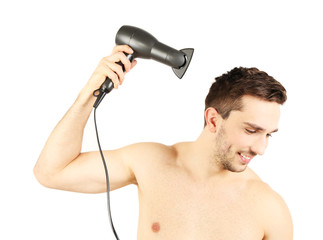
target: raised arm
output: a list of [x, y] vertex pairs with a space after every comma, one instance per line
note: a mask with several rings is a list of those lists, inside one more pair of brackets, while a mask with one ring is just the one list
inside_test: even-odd
[[[38, 181], [43, 185], [47, 187], [71, 191], [93, 193], [106, 191], [104, 169], [98, 152], [81, 153], [81, 148], [83, 137], [83, 132], [93, 107], [96, 98], [92, 95], [93, 91], [99, 88], [107, 76], [113, 81], [116, 89], [124, 81], [124, 74], [121, 67], [115, 63], [120, 61], [124, 64], [126, 72], [133, 68], [136, 63], [135, 59], [132, 64], [123, 53], [124, 52], [131, 54], [133, 50], [127, 46], [116, 46], [111, 55], [102, 59], [89, 80], [79, 94], [76, 100], [52, 132], [49, 137], [40, 155], [34, 168], [34, 173]], [[127, 149], [122, 150], [106, 151], [103, 153], [111, 160], [107, 164], [112, 173], [110, 177], [111, 187], [113, 189], [135, 182], [134, 176], [125, 156]]]

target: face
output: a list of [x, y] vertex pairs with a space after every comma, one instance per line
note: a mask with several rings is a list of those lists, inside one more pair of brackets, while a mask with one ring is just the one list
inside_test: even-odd
[[245, 96], [242, 98], [243, 106], [242, 111], [232, 111], [226, 120], [217, 121], [215, 145], [214, 153], [214, 157], [216, 164], [227, 170], [234, 172], [241, 172], [245, 170], [249, 162], [257, 155], [263, 155], [267, 147], [269, 138], [271, 137], [273, 133], [278, 131], [278, 124], [280, 116], [280, 105], [276, 103], [264, 101], [254, 97], [249, 96]]

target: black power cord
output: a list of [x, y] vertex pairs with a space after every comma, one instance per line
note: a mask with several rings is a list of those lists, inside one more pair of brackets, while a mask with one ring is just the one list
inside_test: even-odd
[[[93, 92], [93, 96], [97, 98], [93, 106], [94, 108], [94, 121], [98, 145], [102, 160], [104, 166], [106, 178], [107, 192], [107, 204], [110, 223], [112, 229], [115, 236], [117, 240], [119, 240], [119, 238], [114, 227], [111, 214], [110, 199], [110, 191], [109, 176], [107, 167], [106, 163], [101, 147], [99, 139], [97, 126], [96, 117], [96, 110], [99, 105], [105, 96], [107, 94], [111, 91], [112, 91], [114, 87], [114, 82], [113, 84], [112, 80], [108, 77], [107, 76], [105, 81], [101, 86], [101, 87]], [[134, 58], [132, 54], [126, 54], [125, 52], [126, 57], [128, 58], [130, 62], [132, 62]], [[117, 62], [117, 64], [121, 66], [123, 71], [125, 71], [124, 64], [123, 66], [122, 62]]]
[[99, 138], [97, 126], [96, 117], [96, 110], [97, 108], [95, 106], [94, 111], [94, 120], [96, 135], [99, 149], [104, 167], [106, 177], [107, 193], [107, 205], [109, 217], [110, 224], [114, 234], [117, 240], [119, 240], [119, 238], [114, 227], [111, 214], [110, 199], [110, 189], [109, 176], [107, 167], [106, 163], [100, 143]]

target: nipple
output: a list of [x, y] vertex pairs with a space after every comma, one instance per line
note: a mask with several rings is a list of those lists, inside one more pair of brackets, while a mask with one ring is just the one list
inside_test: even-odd
[[152, 225], [152, 231], [156, 233], [159, 232], [160, 228], [160, 224], [158, 222], [154, 222]]

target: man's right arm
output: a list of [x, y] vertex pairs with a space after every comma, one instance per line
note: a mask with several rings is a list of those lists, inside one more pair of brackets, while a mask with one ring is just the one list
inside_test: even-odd
[[[44, 147], [34, 168], [34, 173], [39, 182], [47, 187], [79, 192], [102, 192], [106, 190], [104, 170], [102, 166], [102, 162], [98, 152], [81, 153], [81, 149], [84, 129], [92, 110], [96, 98], [92, 96], [93, 91], [99, 88], [107, 76], [113, 81], [116, 89], [122, 83], [124, 76], [122, 69], [116, 62], [121, 61], [124, 65], [127, 73], [135, 64], [135, 60], [132, 65], [122, 52], [132, 53], [132, 50], [127, 46], [116, 46], [110, 56], [102, 59], [86, 85], [79, 94], [76, 100], [65, 115], [57, 125], [50, 135]], [[111, 155], [108, 167], [113, 173], [112, 187], [116, 188], [131, 183], [135, 181], [134, 176], [127, 162], [127, 158], [123, 157], [126, 150], [105, 151], [104, 155]]]

